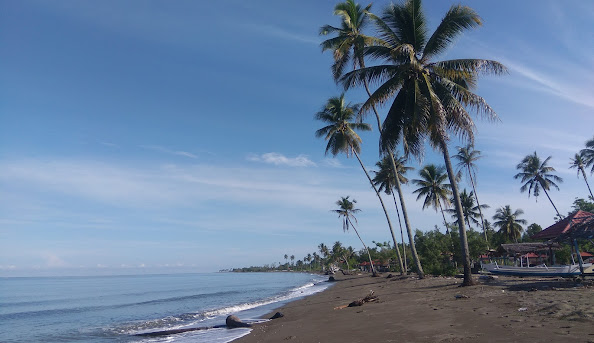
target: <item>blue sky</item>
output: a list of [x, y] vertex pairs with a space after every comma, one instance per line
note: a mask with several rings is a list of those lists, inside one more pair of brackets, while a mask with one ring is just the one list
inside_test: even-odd
[[[294, 254], [298, 260], [322, 243], [331, 244], [337, 240], [360, 249], [354, 233], [343, 234], [339, 220], [330, 211], [339, 197], [349, 195], [358, 200], [360, 232], [366, 242], [391, 239], [379, 204], [355, 160], [324, 155], [325, 142], [314, 137], [314, 131], [322, 126], [312, 118], [328, 98], [343, 91], [331, 81], [331, 54], [320, 52], [318, 30], [324, 24], [339, 25], [332, 13], [335, 1], [175, 1], [0, 1], [1, 104], [0, 110], [0, 275], [158, 271], [206, 271], [284, 261], [283, 254]], [[478, 191], [481, 202], [491, 205], [486, 214], [489, 219], [498, 207], [508, 205], [525, 210], [524, 219], [546, 227], [553, 222], [554, 211], [544, 195], [536, 199], [520, 193], [515, 166], [526, 155], [536, 151], [541, 157], [553, 156], [550, 162], [565, 181], [551, 196], [562, 213], [568, 213], [574, 198], [588, 196], [584, 183], [569, 166], [569, 159], [594, 135], [594, 45], [589, 43], [594, 32], [594, 3], [583, 1], [566, 6], [557, 1], [464, 2], [480, 13], [485, 25], [464, 35], [440, 59], [463, 57], [499, 60], [509, 68], [509, 76], [481, 78], [478, 91], [499, 114], [500, 123], [477, 122], [476, 147], [484, 156], [478, 163]], [[413, 227], [427, 231], [440, 222], [440, 215], [429, 209], [424, 211], [408, 186], [405, 195]], [[364, 134], [363, 161], [371, 170], [378, 158], [378, 130]], [[445, 1], [424, 1], [432, 30], [451, 4]], [[357, 90], [346, 93], [351, 102], [364, 102], [363, 92]], [[442, 163], [440, 156], [428, 150], [423, 163]], [[379, 14], [388, 2], [374, 2], [373, 11]], [[453, 139], [450, 150], [460, 143]]]

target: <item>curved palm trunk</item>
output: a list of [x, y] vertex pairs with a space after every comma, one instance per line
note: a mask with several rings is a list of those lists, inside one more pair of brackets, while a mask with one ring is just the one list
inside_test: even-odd
[[[454, 251], [454, 246], [453, 241], [450, 230], [449, 230], [445, 216], [444, 211], [442, 207], [441, 202], [439, 202], [439, 205], [443, 220], [444, 220], [444, 224], [446, 228], [446, 232], [449, 236], [451, 244], [452, 251], [452, 255]], [[453, 258], [453, 263], [457, 268], [457, 263]]]
[[[421, 265], [420, 260], [417, 253], [411, 228], [407, 213], [403, 195], [402, 194], [401, 186], [393, 154], [390, 150], [388, 153], [392, 166], [392, 168], [397, 187], [397, 190], [399, 194], [399, 198], [401, 205], [410, 245], [411, 253], [418, 275], [420, 279], [424, 278], [424, 272]], [[376, 108], [374, 104], [372, 107], [375, 114], [379, 131], [381, 136], [382, 129], [381, 120]], [[371, 93], [369, 89], [368, 84], [366, 80], [364, 80], [364, 85], [367, 93], [369, 97], [371, 97]], [[360, 59], [359, 63], [362, 68], [365, 68], [364, 60]], [[397, 246], [396, 241], [394, 241], [396, 248]], [[404, 240], [403, 243], [404, 246]]]
[[406, 273], [408, 271], [407, 264], [406, 251], [405, 242], [404, 238], [402, 225], [399, 210], [397, 204], [396, 198], [394, 192], [395, 191], [391, 191], [395, 205], [396, 210], [398, 218], [401, 236], [403, 252], [403, 259], [404, 269]]
[[581, 171], [585, 182], [589, 191], [591, 197], [594, 201], [594, 196], [587, 180], [587, 177], [585, 172], [583, 168], [580, 168]]
[[466, 166], [468, 167], [468, 171], [475, 198], [477, 202], [477, 205], [481, 219], [481, 226], [483, 230], [485, 241], [488, 242], [487, 233], [485, 229], [484, 223], [484, 219], [476, 190], [475, 185], [470, 168], [470, 166]]
[[446, 227], [446, 232], [450, 237], [451, 239], [451, 234], [447, 225], [447, 221], [445, 217], [444, 211], [442, 207], [441, 202], [439, 202], [440, 212], [441, 212], [444, 223], [445, 229]]
[[420, 279], [424, 278], [424, 272], [421, 265], [420, 260], [417, 253], [412, 232], [405, 205], [404, 198], [402, 194], [401, 184], [399, 179], [400, 178], [396, 177], [396, 184], [400, 202], [401, 203], [403, 215], [408, 236], [410, 244], [411, 256], [412, 254], [414, 264], [417, 269], [417, 274]]
[[394, 241], [395, 247], [397, 252], [397, 256], [401, 273], [402, 274], [405, 272], [402, 261], [402, 258], [397, 243], [392, 226], [388, 213], [381, 196], [374, 184], [356, 151], [352, 149], [353, 152], [360, 164], [371, 185], [375, 192], [380, 202], [386, 217], [392, 237]]
[[442, 137], [440, 144], [449, 178], [452, 188], [452, 192], [454, 196], [454, 203], [458, 219], [458, 223], [462, 257], [464, 269], [464, 280], [461, 286], [468, 286], [475, 285], [471, 275], [471, 269], [469, 251], [465, 225], [465, 220], [462, 208], [454, 172], [452, 167], [446, 142]]
[[371, 267], [372, 272], [375, 277], [376, 273], [370, 254], [369, 251], [367, 247], [361, 238], [357, 230], [353, 224], [347, 216], [347, 220], [351, 225], [351, 226], [357, 235], [360, 240], [366, 251], [367, 252]]
[[557, 214], [561, 219], [564, 218], [559, 212], [555, 205], [554, 204], [547, 191], [543, 186], [543, 189], [547, 197], [551, 203], [557, 213]]

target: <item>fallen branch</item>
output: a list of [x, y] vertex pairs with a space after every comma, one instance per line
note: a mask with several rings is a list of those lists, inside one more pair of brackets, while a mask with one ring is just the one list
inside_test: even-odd
[[352, 307], [361, 306], [366, 303], [370, 302], [374, 302], [379, 300], [379, 297], [374, 295], [374, 291], [372, 290], [371, 290], [368, 295], [361, 299], [356, 300], [352, 302], [347, 305], [342, 305], [334, 308], [335, 310], [339, 309], [343, 309], [347, 307]]

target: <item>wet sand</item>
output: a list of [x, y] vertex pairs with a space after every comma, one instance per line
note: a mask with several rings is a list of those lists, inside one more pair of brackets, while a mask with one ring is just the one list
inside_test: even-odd
[[[336, 275], [335, 285], [325, 291], [285, 305], [277, 310], [283, 313], [284, 317], [256, 325], [250, 334], [233, 342], [248, 343], [264, 342], [323, 343], [341, 342], [558, 342], [594, 342], [594, 286], [592, 280], [580, 283], [562, 279], [517, 277], [477, 278], [477, 286], [458, 288], [462, 280], [455, 278], [429, 277], [422, 280], [411, 277], [386, 278], [386, 274], [376, 278], [365, 275]], [[378, 297], [377, 301], [369, 302], [357, 307], [344, 307], [353, 301], [367, 296], [371, 290]]]

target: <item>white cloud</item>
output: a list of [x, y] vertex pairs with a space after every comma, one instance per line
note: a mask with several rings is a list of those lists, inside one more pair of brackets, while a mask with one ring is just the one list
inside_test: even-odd
[[261, 155], [249, 155], [247, 158], [248, 160], [258, 162], [263, 162], [268, 164], [279, 165], [283, 165], [297, 167], [302, 167], [315, 166], [316, 164], [312, 161], [305, 155], [299, 155], [294, 158], [290, 158], [278, 153], [272, 152], [270, 153], [265, 153]]

